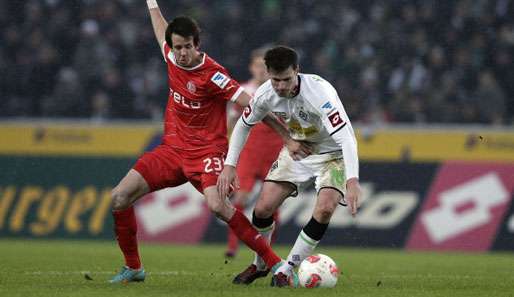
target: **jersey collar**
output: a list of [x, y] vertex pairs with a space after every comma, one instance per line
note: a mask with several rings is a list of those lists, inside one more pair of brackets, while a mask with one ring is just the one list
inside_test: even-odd
[[193, 67], [185, 67], [178, 64], [175, 60], [175, 56], [171, 50], [168, 55], [168, 57], [173, 64], [179, 68], [189, 71], [195, 70], [199, 68], [204, 65], [206, 58], [207, 54], [203, 52], [199, 53], [202, 54], [202, 62], [197, 65]]

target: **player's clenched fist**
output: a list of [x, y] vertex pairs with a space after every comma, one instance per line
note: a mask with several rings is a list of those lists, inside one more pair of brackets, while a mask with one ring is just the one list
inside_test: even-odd
[[221, 198], [223, 199], [229, 195], [231, 183], [236, 189], [239, 188], [239, 181], [237, 176], [235, 167], [234, 167], [230, 165], [225, 165], [224, 168], [219, 176], [218, 175], [217, 186], [218, 192]]

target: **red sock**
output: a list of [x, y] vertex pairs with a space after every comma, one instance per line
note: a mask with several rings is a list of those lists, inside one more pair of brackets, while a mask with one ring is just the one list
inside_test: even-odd
[[118, 242], [119, 246], [123, 253], [125, 258], [125, 263], [127, 267], [134, 269], [141, 269], [141, 263], [138, 251], [137, 235], [137, 224], [134, 209], [131, 205], [131, 207], [125, 210], [117, 211], [112, 211], [114, 219], [116, 238]]
[[256, 252], [259, 256], [263, 258], [268, 268], [272, 268], [276, 264], [281, 261], [281, 258], [276, 255], [273, 251], [270, 246], [267, 242], [257, 231], [251, 224], [244, 214], [237, 209], [234, 214], [228, 223], [230, 227], [234, 232], [240, 240], [241, 240], [249, 247]]
[[[227, 241], [227, 251], [235, 254], [237, 252], [239, 244], [239, 239], [232, 229], [233, 228], [228, 228]], [[243, 208], [244, 209], [242, 205], [238, 203], [233, 206], [239, 211], [243, 212]]]

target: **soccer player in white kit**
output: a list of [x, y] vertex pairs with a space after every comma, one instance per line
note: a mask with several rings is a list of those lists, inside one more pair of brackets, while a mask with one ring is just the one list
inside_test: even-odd
[[[282, 120], [287, 127], [292, 139], [309, 144], [309, 149], [299, 151], [290, 155], [287, 149], [283, 149], [269, 171], [254, 210], [252, 222], [258, 230], [264, 230], [273, 224], [272, 213], [290, 196], [296, 196], [299, 187], [304, 186], [315, 178], [315, 186], [317, 193], [317, 199], [312, 217], [300, 233], [285, 262], [275, 271], [272, 280], [272, 285], [279, 286], [295, 285], [296, 277], [293, 268], [299, 265], [307, 256], [311, 255], [327, 229], [330, 219], [338, 204], [348, 205], [352, 215], [356, 214], [361, 189], [359, 183], [359, 168], [356, 138], [351, 124], [336, 90], [329, 82], [316, 75], [299, 73], [298, 56], [293, 49], [283, 46], [278, 46], [266, 51], [265, 61], [270, 79], [259, 88], [234, 127], [224, 168], [218, 179], [218, 190], [222, 195], [228, 192], [231, 184], [237, 185], [236, 164], [251, 127], [260, 121], [270, 112]], [[257, 278], [265, 276], [266, 268], [261, 261], [256, 260], [238, 276], [243, 284], [248, 284]], [[271, 232], [261, 234], [269, 240]]]

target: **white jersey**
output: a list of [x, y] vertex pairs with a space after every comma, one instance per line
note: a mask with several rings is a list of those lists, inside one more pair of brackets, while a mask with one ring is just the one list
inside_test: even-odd
[[[287, 125], [291, 137], [295, 140], [312, 142], [314, 149], [313, 154], [340, 153], [345, 161], [345, 168], [347, 179], [358, 176], [358, 160], [355, 135], [349, 119], [335, 88], [327, 81], [317, 75], [307, 74], [299, 74], [299, 92], [296, 96], [291, 98], [281, 97], [274, 91], [270, 79], [258, 88], [249, 106], [245, 108], [241, 120], [248, 126], [252, 126], [260, 121], [271, 111]], [[230, 148], [227, 160], [229, 164], [233, 161]]]
[[243, 114], [243, 121], [250, 126], [262, 120], [268, 112], [272, 112], [279, 118], [287, 124], [292, 139], [311, 142], [315, 145], [315, 149], [314, 153], [320, 154], [337, 151], [341, 151], [341, 148], [331, 136], [345, 127], [354, 134], [350, 121], [341, 102], [336, 91], [331, 84], [317, 75], [305, 74], [299, 74], [299, 94], [292, 98], [279, 97], [272, 87], [269, 80], [257, 89], [248, 109]]

